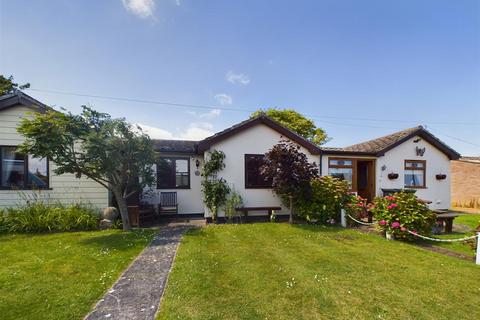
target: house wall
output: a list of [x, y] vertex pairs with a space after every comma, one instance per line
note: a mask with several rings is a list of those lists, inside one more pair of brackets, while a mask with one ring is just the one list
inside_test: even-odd
[[[77, 179], [74, 175], [70, 174], [55, 175], [53, 171], [56, 166], [51, 162], [49, 163], [50, 185], [51, 190], [43, 190], [39, 191], [25, 190], [18, 191], [10, 190], [0, 190], [0, 208], [13, 207], [18, 205], [24, 203], [26, 199], [31, 199], [36, 197], [53, 203], [58, 202], [65, 204], [74, 203], [82, 203], [89, 204], [98, 209], [101, 210], [108, 206], [108, 190], [95, 182], [87, 178]], [[21, 118], [25, 117], [27, 112], [32, 112], [32, 109], [20, 105], [0, 111], [0, 145], [5, 146], [15, 146], [21, 144], [24, 139], [16, 130]]]
[[[178, 212], [180, 214], [204, 214], [204, 206], [202, 198], [201, 185], [201, 181], [202, 177], [199, 174], [204, 162], [203, 157], [204, 156], [179, 154], [161, 154], [161, 156], [188, 157], [190, 160], [190, 189], [157, 189], [155, 185], [150, 188], [152, 196], [145, 199], [146, 202], [158, 205], [160, 198], [160, 192], [177, 192]], [[200, 161], [200, 165], [197, 170], [195, 163], [197, 159]], [[156, 165], [153, 170], [156, 172]], [[198, 170], [198, 176], [196, 173]]]
[[[275, 213], [280, 214], [288, 214], [289, 212], [286, 208], [281, 205], [280, 199], [273, 194], [271, 189], [245, 189], [245, 169], [244, 160], [245, 154], [264, 154], [282, 139], [281, 134], [267, 126], [263, 124], [257, 124], [257, 125], [232, 136], [213, 145], [209, 150], [219, 150], [225, 152], [225, 169], [220, 172], [219, 177], [223, 177], [242, 196], [245, 206], [253, 207], [266, 206], [282, 206], [282, 210]], [[300, 150], [306, 154], [310, 162], [315, 162], [318, 166], [320, 158], [319, 155], [313, 155], [306, 149], [302, 147]], [[267, 212], [252, 212], [251, 215], [265, 215]], [[205, 208], [206, 216], [210, 216], [210, 213]], [[224, 216], [224, 212], [219, 212], [219, 216]]]
[[[380, 157], [376, 158], [376, 195], [381, 197], [382, 193], [381, 188], [404, 188], [404, 160], [426, 160], [426, 189], [417, 189], [416, 194], [419, 198], [433, 202], [428, 206], [432, 209], [445, 209], [450, 207], [450, 161], [448, 157], [434, 146], [422, 139], [417, 143], [412, 142], [419, 137], [414, 137], [390, 150]], [[345, 157], [343, 156], [322, 155], [322, 175], [328, 174], [328, 157]], [[424, 156], [417, 156], [415, 149], [416, 145], [421, 148], [425, 147], [426, 149]], [[386, 176], [390, 173], [398, 173], [399, 177], [395, 180], [391, 180]], [[446, 180], [436, 180], [436, 174], [447, 174]], [[348, 156], [347, 158], [370, 158], [368, 157], [360, 157]], [[381, 170], [384, 165], [386, 170]]]
[[465, 204], [473, 200], [480, 202], [480, 162], [466, 161], [460, 160], [451, 162], [451, 173], [452, 203]]

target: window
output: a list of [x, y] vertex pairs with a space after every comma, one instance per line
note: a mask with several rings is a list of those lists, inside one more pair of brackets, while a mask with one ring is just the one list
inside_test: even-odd
[[190, 167], [189, 158], [161, 157], [157, 163], [157, 189], [171, 189], [175, 188], [182, 189], [190, 189]]
[[264, 162], [264, 155], [260, 154], [261, 155], [245, 154], [245, 188], [272, 188], [272, 180], [266, 180], [260, 173], [260, 168]]
[[416, 188], [426, 188], [426, 161], [422, 160], [405, 160], [404, 183], [405, 187]]
[[329, 162], [328, 173], [329, 175], [339, 179], [340, 180], [346, 180], [350, 190], [352, 190], [353, 182], [354, 163], [352, 159], [329, 158]]
[[12, 146], [0, 146], [0, 188], [5, 189], [43, 189], [48, 188], [49, 184], [48, 167], [48, 161], [44, 158], [36, 158], [30, 155], [25, 155], [16, 151], [16, 147]]

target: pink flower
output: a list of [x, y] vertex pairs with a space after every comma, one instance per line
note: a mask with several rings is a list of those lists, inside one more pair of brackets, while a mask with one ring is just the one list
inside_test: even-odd
[[396, 221], [392, 223], [391, 226], [391, 227], [395, 229], [395, 228], [399, 228], [400, 227], [400, 223]]
[[385, 198], [390, 201], [396, 200], [395, 199], [395, 197], [391, 196], [386, 196]]
[[395, 203], [393, 203], [391, 204], [386, 208], [390, 210], [399, 206]]
[[407, 228], [406, 228], [402, 226], [402, 227], [399, 229], [403, 232], [407, 231]]
[[384, 220], [380, 220], [379, 223], [379, 224], [383, 226], [387, 224], [388, 223]]

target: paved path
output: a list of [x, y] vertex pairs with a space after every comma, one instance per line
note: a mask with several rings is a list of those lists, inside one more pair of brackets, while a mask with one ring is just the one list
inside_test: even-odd
[[150, 244], [121, 276], [113, 286], [97, 304], [92, 312], [86, 316], [86, 320], [108, 319], [113, 320], [119, 320], [154, 319], [175, 255], [178, 245], [182, 236], [187, 229], [191, 227], [187, 225], [169, 225], [161, 228], [159, 233]]

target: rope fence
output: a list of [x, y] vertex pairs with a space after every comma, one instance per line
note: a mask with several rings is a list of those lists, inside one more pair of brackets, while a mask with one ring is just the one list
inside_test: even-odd
[[[462, 238], [450, 239], [442, 239], [424, 236], [412, 231], [407, 229], [406, 231], [413, 236], [418, 237], [425, 240], [437, 242], [447, 242], [447, 243], [467, 241], [470, 240], [477, 239], [476, 265], [480, 265], [480, 231], [474, 235]], [[377, 222], [371, 223], [364, 222], [357, 219], [348, 214], [342, 208], [341, 213], [341, 223], [343, 227], [347, 227], [346, 216], [352, 220], [357, 223], [367, 226], [372, 226], [377, 224]]]

